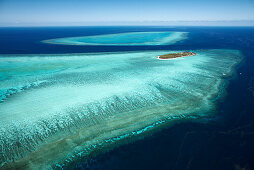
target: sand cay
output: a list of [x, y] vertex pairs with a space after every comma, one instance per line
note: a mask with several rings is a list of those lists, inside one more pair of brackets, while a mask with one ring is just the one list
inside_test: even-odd
[[180, 53], [173, 53], [161, 55], [157, 57], [158, 59], [163, 60], [171, 59], [183, 57], [189, 56], [193, 56], [197, 54], [193, 52], [182, 52]]

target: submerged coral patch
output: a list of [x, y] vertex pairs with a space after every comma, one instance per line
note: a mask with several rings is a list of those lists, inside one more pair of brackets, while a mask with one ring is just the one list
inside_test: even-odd
[[127, 33], [111, 34], [101, 35], [91, 36], [73, 37], [61, 38], [46, 40], [45, 40], [41, 42], [52, 44], [74, 45], [95, 45], [116, 46], [132, 46], [153, 45], [167, 45], [174, 44], [178, 42], [187, 38], [187, 32], [131, 32], [133, 33]]

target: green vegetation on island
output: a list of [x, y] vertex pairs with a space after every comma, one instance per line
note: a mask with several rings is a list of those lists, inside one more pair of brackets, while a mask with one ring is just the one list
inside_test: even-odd
[[162, 55], [158, 56], [158, 59], [170, 59], [182, 57], [189, 56], [193, 56], [197, 54], [193, 52], [183, 52], [181, 53], [174, 53]]

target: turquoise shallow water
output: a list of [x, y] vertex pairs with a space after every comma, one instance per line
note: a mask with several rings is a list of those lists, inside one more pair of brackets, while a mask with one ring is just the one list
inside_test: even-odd
[[[0, 117], [1, 121], [0, 130], [0, 154], [0, 162], [10, 162], [14, 159], [30, 168], [49, 167], [57, 163], [62, 162], [61, 166], [65, 165], [66, 158], [79, 153], [87, 154], [98, 145], [102, 146], [109, 142], [114, 142], [130, 135], [138, 135], [151, 129], [162, 121], [171, 121], [175, 119], [208, 116], [215, 108], [215, 103], [218, 95], [220, 95], [226, 81], [224, 77], [231, 76], [234, 66], [241, 61], [241, 53], [236, 50], [196, 50], [197, 55], [169, 60], [158, 60], [156, 56], [179, 51], [155, 51], [120, 53], [69, 54], [57, 55], [10, 55], [0, 57], [0, 75], [1, 79], [0, 86]], [[32, 154], [33, 159], [28, 159]]]
[[167, 45], [174, 44], [177, 42], [185, 39], [188, 33], [186, 32], [134, 32], [132, 33], [121, 33], [117, 34], [99, 35], [93, 36], [73, 37], [61, 38], [46, 40], [42, 42], [47, 43], [54, 44], [73, 45], [95, 45], [126, 46], [147, 45]]

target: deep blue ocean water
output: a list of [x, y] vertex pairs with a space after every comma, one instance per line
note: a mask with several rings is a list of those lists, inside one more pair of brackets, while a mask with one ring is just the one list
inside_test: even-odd
[[[227, 96], [222, 102], [218, 103], [218, 115], [211, 119], [192, 122], [181, 123], [162, 130], [144, 138], [128, 144], [122, 145], [114, 149], [90, 158], [82, 163], [80, 163], [72, 168], [81, 169], [172, 169], [176, 170], [181, 169], [244, 169], [254, 169], [254, 27], [36, 27], [30, 28], [0, 28], [0, 54], [42, 54], [73, 53], [125, 51], [150, 50], [170, 50], [221, 49], [240, 49], [244, 56], [244, 60], [238, 68], [236, 77], [231, 80], [227, 90]], [[44, 44], [39, 41], [49, 39], [76, 36], [94, 35], [114, 33], [133, 32], [137, 31], [180, 31], [189, 32], [188, 39], [175, 45], [153, 46], [72, 46]]]

